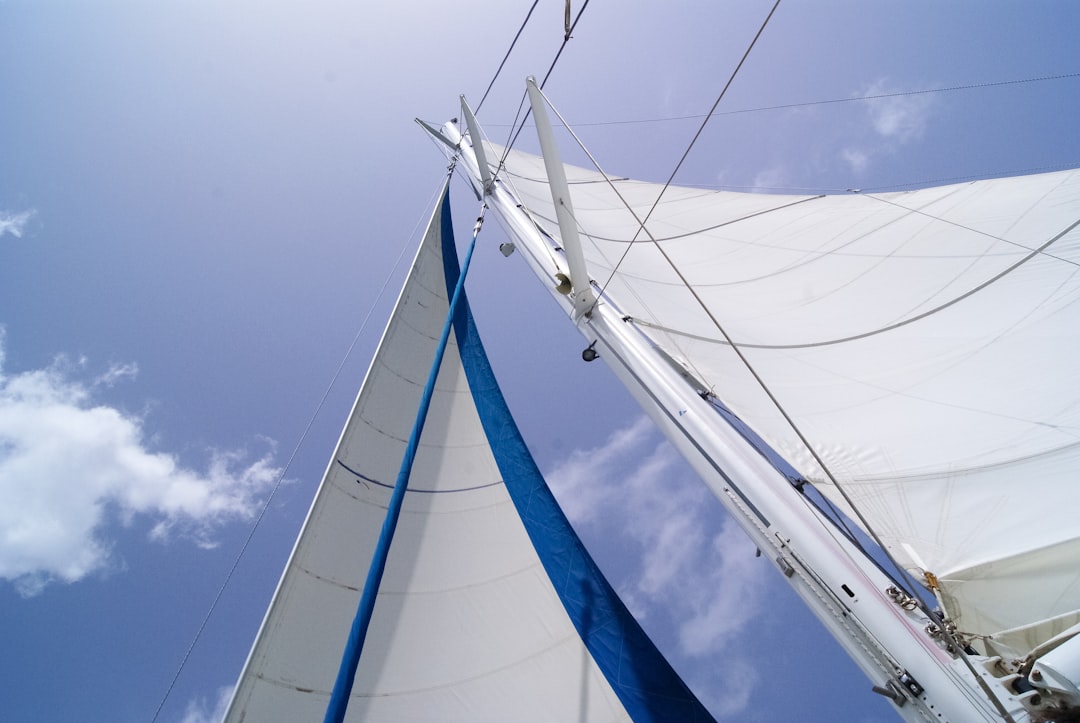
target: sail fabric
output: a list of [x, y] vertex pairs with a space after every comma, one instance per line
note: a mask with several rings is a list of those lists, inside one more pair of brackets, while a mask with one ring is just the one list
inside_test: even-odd
[[[947, 611], [963, 632], [988, 635], [1062, 617], [1075, 623], [1080, 601], [1080, 349], [1080, 172], [1074, 170], [882, 194], [778, 195], [670, 187], [661, 195], [661, 185], [619, 178], [610, 183], [598, 172], [567, 167], [576, 220], [591, 277], [643, 333], [718, 397], [801, 473], [848, 510], [823, 469], [733, 351], [733, 341], [793, 419], [830, 472], [895, 557], [913, 572], [931, 571], [941, 581]], [[559, 230], [541, 158], [511, 151], [501, 177], [542, 229], [558, 240]]]
[[[350, 698], [346, 720], [407, 721], [537, 720], [541, 721], [712, 720], [638, 627], [620, 616], [621, 605], [604, 597], [610, 590], [561, 515], [519, 438], [491, 374], [463, 298], [435, 390]], [[451, 291], [458, 275], [446, 192], [427, 232], [236, 689], [225, 721], [322, 719], [436, 345], [448, 313], [448, 283]], [[487, 424], [497, 429], [500, 460], [496, 462], [476, 401], [482, 403]], [[530, 507], [528, 530], [513, 495]], [[541, 556], [533, 542], [537, 538], [555, 549]], [[551, 569], [561, 570], [558, 590], [552, 582]], [[599, 591], [597, 600], [581, 599]]]

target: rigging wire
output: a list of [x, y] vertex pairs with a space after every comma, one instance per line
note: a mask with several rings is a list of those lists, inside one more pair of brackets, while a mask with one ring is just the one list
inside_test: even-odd
[[[916, 214], [980, 235], [985, 236], [993, 240], [1002, 242], [1029, 252], [1033, 251], [1031, 248], [997, 235], [974, 228], [968, 225], [957, 222], [929, 213], [920, 209], [912, 208], [877, 195], [863, 193], [863, 195], [885, 204], [893, 206], [910, 214]], [[1080, 262], [1043, 252], [1042, 255], [1070, 265], [1080, 266]], [[1055, 241], [1073, 228], [1075, 223], [1051, 241], [1039, 247], [1035, 251], [1042, 252]]]
[[[514, 123], [511, 126], [511, 133], [508, 141], [504, 146], [504, 151], [494, 175], [497, 175], [503, 169], [505, 161], [509, 153], [523, 129], [531, 112], [531, 108], [526, 109], [518, 126], [517, 118], [525, 104], [526, 92], [522, 96]], [[559, 60], [563, 51], [571, 38], [572, 34], [588, 5], [590, 0], [585, 0], [572, 23], [568, 24], [563, 40], [547, 71], [538, 86], [542, 90]], [[569, 11], [569, 3], [567, 3], [567, 11]]]
[[[762, 378], [724, 328], [683, 274], [646, 227], [646, 222], [658, 206], [663, 195], [666, 191], [721, 100], [778, 7], [780, 0], [775, 3], [712, 107], [710, 114], [701, 125], [658, 195], [645, 218], [641, 220], [588, 150], [555, 108], [548, 103], [564, 125], [638, 223], [638, 229], [603, 285], [593, 305], [597, 303], [640, 234], [644, 233], [663, 257], [739, 359], [811, 455], [824, 474], [855, 513], [857, 519], [896, 570], [905, 576], [905, 580], [893, 579], [912, 596], [921, 600], [914, 590], [910, 588], [911, 581], [903, 567], [896, 561], [860, 511], [853, 503], [846, 491], [840, 485], [831, 471]], [[847, 526], [844, 515], [840, 514], [833, 502], [825, 496], [824, 500], [832, 512], [834, 519], [840, 520], [847, 537], [860, 550], [868, 554], [862, 544]]]
[[[779, 5], [781, 0], [776, 1], [753, 38], [716, 99], [705, 118], [692, 138], [686, 149], [675, 166], [651, 207], [643, 219], [638, 220], [635, 213], [635, 220], [639, 222], [639, 227], [634, 236], [624, 250], [623, 254], [613, 268], [607, 280], [600, 288], [601, 295], [613, 279], [619, 267], [642, 232], [648, 234], [645, 225], [658, 206], [663, 196], [672, 183], [676, 175], [704, 130], [709, 121], [764, 31]], [[600, 299], [598, 294], [595, 304]]]
[[530, 19], [533, 12], [538, 4], [539, 0], [534, 0], [521, 26], [514, 37], [509, 48], [503, 58], [475, 110], [475, 113], [479, 113], [481, 107], [486, 99], [502, 70], [512, 51]]
[[[1069, 73], [1010, 80], [955, 85], [940, 88], [920, 89], [842, 98], [838, 98], [738, 109], [711, 113], [710, 116], [725, 116], [779, 110], [803, 108], [824, 105], [849, 103], [909, 96], [1026, 84], [1076, 78], [1080, 78], [1080, 72]], [[701, 114], [692, 115], [624, 120], [584, 122], [574, 124], [578, 127], [674, 122], [708, 117]]]
[[1071, 161], [1041, 166], [970, 174], [962, 176], [942, 177], [931, 179], [925, 179], [918, 181], [879, 186], [861, 189], [865, 192], [874, 191], [885, 191], [912, 187], [935, 186], [953, 183], [965, 182], [979, 179], [1005, 176], [1009, 177], [1035, 174], [1077, 168], [1080, 164], [1080, 159], [1075, 159]]
[[[656, 208], [663, 194], [670, 185], [680, 166], [685, 160], [708, 120], [701, 126], [676, 166], [644, 220], [640, 218], [590, 152], [556, 108], [549, 102], [549, 106], [563, 124], [585, 154], [602, 175], [609, 186], [638, 223], [638, 229], [634, 237], [627, 245], [618, 262], [613, 265], [611, 273], [593, 303], [598, 303], [633, 244], [642, 232], [646, 234], [719, 331], [738, 356], [742, 363], [753, 376], [817, 461], [828, 477], [839, 490], [836, 480], [814, 451], [774, 396], [741, 352], [730, 339], [726, 332], [673, 262], [645, 226], [646, 221]], [[779, 5], [780, 0], [775, 3], [712, 107], [714, 111]], [[853, 531], [848, 527], [846, 518], [828, 498], [823, 499], [830, 509], [833, 519], [839, 522], [849, 540], [863, 553], [869, 555]], [[889, 560], [898, 571], [904, 570], [890, 555]], [[876, 543], [885, 550], [879, 539], [870, 531]], [[863, 525], [869, 530], [866, 521], [859, 515]], [[842, 492], [845, 499], [851, 505], [850, 499]], [[907, 588], [905, 584], [897, 581], [902, 587]]]
[[[660, 244], [654, 242], [654, 248], [659, 252], [738, 358], [740, 362], [759, 386], [828, 479], [855, 513], [858, 520], [896, 568], [903, 569], [891, 555], [859, 509], [855, 506], [846, 491], [839, 484], [835, 476], [792, 417], [744, 354], [742, 348], [733, 341], [724, 327]], [[645, 226], [654, 211], [693, 147], [778, 7], [781, 0], [776, 1], [702, 123], [670, 175], [647, 214], [641, 221], [638, 229], [609, 276], [601, 291], [611, 282], [620, 265], [642, 232], [651, 237]]]
[[[575, 122], [574, 128], [674, 122], [724, 116], [837, 104], [852, 103], [875, 100], [977, 89], [1001, 87], [1080, 78], [1080, 72], [1074, 72], [1017, 79], [953, 85], [939, 88], [921, 89], [843, 98], [835, 98], [713, 112], [709, 114], [703, 114], [622, 120]], [[957, 176], [942, 177], [877, 186], [861, 189], [865, 191], [882, 191], [963, 182], [987, 177], [1025, 175], [1072, 168], [1080, 165], [1080, 161], [1074, 161], [1031, 167], [975, 173]], [[789, 186], [753, 186], [694, 184], [694, 187], [727, 190], [763, 191], [789, 193], [838, 193], [852, 190], [848, 188], [799, 187]], [[517, 127], [517, 116], [511, 124], [487, 123], [488, 127], [509, 126], [512, 130]]]
[[[305, 441], [316, 419], [322, 410], [328, 397], [367, 326], [379, 301], [383, 297], [410, 244], [403, 244], [401, 252], [384, 281], [325, 390], [281, 471], [272, 489], [251, 526], [223, 581], [195, 633], [151, 719], [151, 723], [157, 721], [180, 676], [235, 573], [270, 505], [283, 483], [289, 470]], [[413, 239], [427, 215], [425, 211], [418, 220], [408, 238]], [[423, 208], [429, 208], [442, 186], [442, 183]]]
[[[942, 616], [931, 609], [916, 591], [908, 585], [915, 583], [886, 547], [878, 534], [868, 522], [860, 509], [854, 505], [846, 490], [840, 486], [835, 476], [805, 435], [739, 347], [735, 344], [719, 321], [660, 244], [654, 242], [654, 246], [730, 346], [746, 370], [751, 375], [824, 474], [855, 514], [858, 520], [893, 567], [904, 575], [902, 580], [889, 576], [915, 600], [928, 618], [936, 623], [944, 639], [959, 652], [963, 649], [953, 634], [949, 632]], [[640, 226], [609, 276], [593, 304], [597, 304], [606, 287], [612, 280], [618, 268], [642, 232], [651, 237], [645, 226], [696, 142], [780, 3], [776, 0], [774, 5], [680, 159], [643, 220], [639, 220], [636, 213], [623, 201]], [[961, 659], [988, 699], [1005, 721], [1013, 723], [1013, 718], [986, 682], [979, 675], [966, 655], [960, 654]], [[847, 529], [848, 537], [856, 547], [869, 556], [855, 536]], [[825, 497], [831, 510], [836, 513], [836, 506]], [[835, 518], [842, 521], [844, 517], [835, 513]], [[614, 185], [608, 178], [608, 182], [614, 190]], [[1038, 249], [1031, 254], [1036, 254], [1042, 249]], [[615, 193], [622, 199], [616, 188]]]
[[[769, 344], [749, 342], [733, 342], [725, 336], [723, 340], [688, 334], [660, 325], [638, 320], [639, 324], [663, 330], [669, 333], [685, 336], [703, 341], [745, 348], [781, 350], [803, 349], [828, 346], [854, 341], [885, 333], [910, 324], [940, 312], [979, 292], [1005, 277], [1037, 256], [1044, 256], [1076, 266], [1076, 262], [1053, 255], [1045, 253], [1046, 249], [1067, 235], [1080, 225], [1079, 219], [1035, 249], [1026, 249], [1030, 252], [998, 273], [964, 292], [932, 308], [913, 316], [902, 319], [891, 324], [844, 337], [790, 344]], [[995, 236], [987, 234], [998, 240], [1006, 241]], [[945, 220], [930, 216], [936, 220]]]
[[[829, 468], [759, 374], [683, 274], [664, 250], [653, 238], [645, 223], [658, 206], [663, 195], [670, 186], [680, 167], [685, 161], [712, 114], [719, 104], [780, 4], [777, 0], [755, 35], [712, 107], [709, 115], [701, 125], [664, 185], [644, 219], [640, 219], [604, 172], [600, 169], [611, 187], [639, 224], [637, 232], [613, 268], [606, 282], [601, 287], [594, 305], [597, 303], [640, 234], [644, 233], [653, 241], [656, 248], [711, 321], [751, 375], [830, 481], [855, 513], [859, 521], [897, 570], [903, 571], [903, 567], [897, 563], [859, 510], [855, 507], [847, 493], [840, 486]], [[843, 522], [847, 536], [857, 548], [867, 553], [856, 537]], [[831, 501], [825, 498], [836, 519], [843, 520]], [[596, 161], [575, 135], [575, 139], [598, 168]], [[560, 119], [569, 130], [569, 124], [559, 115]], [[903, 588], [909, 587], [904, 582], [896, 580]], [[907, 589], [916, 597], [913, 590]]]

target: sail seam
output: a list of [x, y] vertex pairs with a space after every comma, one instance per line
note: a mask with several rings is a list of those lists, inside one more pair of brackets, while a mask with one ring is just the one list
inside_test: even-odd
[[[416, 488], [411, 486], [407, 488], [407, 492], [423, 494], [445, 494], [474, 491], [499, 486], [504, 484], [503, 479], [498, 481], [475, 486], [453, 489], [439, 490]], [[367, 482], [386, 489], [393, 489], [394, 485], [366, 476], [350, 467], [339, 459], [335, 459], [336, 463], [360, 480]]]
[[[678, 240], [695, 236], [751, 219], [790, 208], [807, 202], [825, 198], [824, 193], [814, 196], [804, 197], [782, 205], [769, 208], [710, 226], [670, 236], [656, 237], [646, 231], [650, 241], [654, 243]], [[608, 237], [590, 234], [582, 228], [582, 232], [592, 240], [596, 240], [620, 244], [632, 245], [637, 243], [637, 239], [629, 239]], [[535, 214], [540, 218], [549, 222], [556, 221], [541, 214]], [[616, 189], [617, 194], [629, 211], [629, 205]], [[818, 252], [823, 254], [829, 252]]]
[[[698, 335], [639, 319], [633, 319], [636, 324], [659, 329], [669, 333], [712, 343], [735, 347], [774, 350], [804, 349], [835, 345], [860, 340], [898, 329], [942, 311], [954, 305], [993, 284], [1034, 258], [1047, 248], [1065, 236], [1080, 225], [1080, 218], [1062, 231], [1010, 266], [978, 285], [940, 305], [902, 321], [850, 336], [828, 340], [791, 344], [768, 344], [733, 341], [725, 335], [723, 339], [714, 338]], [[697, 297], [691, 285], [683, 277], [683, 285]], [[673, 263], [668, 259], [672, 269], [679, 273]], [[704, 310], [705, 304], [698, 298], [699, 303]]]

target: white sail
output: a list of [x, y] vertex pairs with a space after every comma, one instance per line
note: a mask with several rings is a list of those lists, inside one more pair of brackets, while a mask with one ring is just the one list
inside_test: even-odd
[[[811, 480], [846, 508], [824, 471], [731, 348], [734, 341], [893, 555], [911, 570], [931, 572], [940, 580], [948, 613], [962, 631], [981, 637], [1018, 629], [1005, 644], [1020, 654], [1080, 619], [1080, 484], [1080, 388], [1075, 381], [1080, 332], [1080, 171], [973, 182], [901, 193], [784, 196], [670, 187], [624, 179], [610, 182], [599, 172], [567, 167], [577, 224], [591, 276], [635, 325]], [[501, 177], [544, 231], [558, 240], [559, 230], [541, 158], [510, 151]]]
[[[707, 713], [659, 656], [621, 605], [604, 597], [610, 590], [569, 529], [538, 475], [508, 416], [495, 417], [497, 454], [491, 449], [492, 409], [502, 402], [487, 364], [465, 308], [444, 357], [348, 707], [347, 720], [489, 720], [610, 721], [631, 719], [707, 720]], [[448, 308], [447, 286], [458, 272], [451, 237], [446, 196], [434, 216], [237, 687], [226, 720], [322, 720], [360, 594]], [[549, 575], [562, 564], [558, 587]], [[487, 433], [476, 401], [485, 406]], [[670, 705], [664, 713], [655, 706], [659, 699]]]

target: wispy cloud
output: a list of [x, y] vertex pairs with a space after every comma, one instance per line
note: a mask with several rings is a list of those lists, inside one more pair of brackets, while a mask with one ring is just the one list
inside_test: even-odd
[[184, 716], [180, 723], [218, 723], [223, 720], [229, 702], [233, 692], [233, 686], [227, 686], [218, 689], [215, 699], [212, 703], [202, 696], [188, 703]]
[[30, 209], [19, 213], [0, 210], [0, 237], [9, 234], [17, 238], [21, 238], [25, 231], [27, 224], [36, 213], [35, 209]]
[[768, 191], [783, 188], [790, 183], [789, 171], [784, 165], [776, 165], [758, 172], [755, 176], [752, 184], [755, 189], [762, 191]]
[[840, 157], [856, 175], [863, 174], [875, 159], [896, 153], [906, 146], [920, 139], [927, 129], [934, 107], [934, 97], [928, 94], [896, 95], [889, 97], [876, 97], [898, 92], [888, 79], [883, 78], [877, 80], [858, 93], [857, 97], [865, 97], [864, 130], [853, 129], [850, 138], [852, 142], [844, 146], [839, 152]]
[[[884, 98], [876, 98], [866, 101], [869, 116], [874, 130], [879, 136], [902, 144], [918, 138], [925, 131], [932, 105], [932, 96], [924, 93], [914, 95], [900, 95]], [[885, 79], [880, 79], [867, 88], [863, 96], [886, 95], [895, 91]]]
[[174, 455], [149, 449], [143, 433], [143, 420], [94, 400], [93, 391], [135, 375], [135, 365], [115, 366], [87, 384], [76, 379], [79, 367], [61, 358], [48, 367], [7, 376], [3, 374], [3, 336], [0, 328], [0, 578], [12, 581], [23, 596], [38, 594], [52, 581], [74, 582], [114, 564], [108, 523], [129, 524], [138, 516], [152, 523], [151, 538], [160, 542], [177, 535], [204, 547], [213, 547], [215, 531], [229, 521], [253, 516], [261, 495], [278, 476], [269, 453], [251, 463], [241, 452], [212, 452], [205, 474], [181, 466]]
[[858, 174], [862, 174], [869, 165], [870, 159], [866, 151], [855, 148], [845, 148], [840, 153], [841, 157], [854, 173]]
[[[736, 665], [747, 697], [741, 701], [730, 698], [706, 702], [715, 713], [736, 714], [748, 701], [755, 677], [752, 667], [732, 645], [757, 613], [770, 568], [754, 557], [754, 546], [729, 518], [718, 518], [708, 492], [645, 417], [615, 433], [600, 448], [576, 451], [547, 476], [569, 517], [587, 536], [590, 530], [627, 553], [623, 556], [630, 569], [622, 574], [621, 591], [634, 614], [673, 631], [682, 656], [697, 660], [718, 657], [718, 665], [706, 667], [730, 672]], [[699, 691], [715, 688], [719, 681], [691, 681]]]

